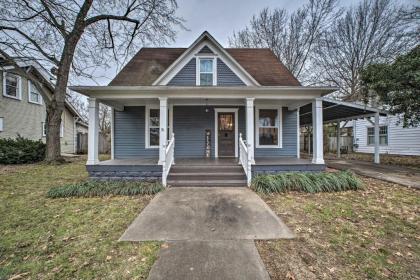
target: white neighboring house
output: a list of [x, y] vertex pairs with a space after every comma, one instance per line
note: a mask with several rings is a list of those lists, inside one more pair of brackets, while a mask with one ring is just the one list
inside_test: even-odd
[[[31, 81], [24, 77], [20, 76], [13, 66], [7, 65], [7, 61], [5, 55], [0, 55], [0, 138], [14, 138], [18, 135], [29, 139], [46, 141], [45, 121], [46, 115], [46, 105], [41, 95]], [[67, 100], [65, 103], [65, 109], [62, 115], [61, 132], [60, 130], [61, 153], [76, 153], [77, 149], [77, 133], [87, 133], [88, 129], [87, 125], [79, 113]], [[50, 91], [53, 89], [48, 72], [39, 65], [23, 63], [18, 63], [25, 71], [29, 71], [43, 83]]]
[[[399, 117], [391, 115], [387, 117], [380, 117], [380, 153], [383, 154], [408, 155], [415, 155], [420, 156], [420, 127], [403, 128], [402, 123], [398, 124]], [[372, 123], [365, 119], [360, 120], [355, 120], [347, 124], [347, 127], [353, 127], [354, 145], [355, 143], [354, 151], [364, 153], [374, 153], [374, 146], [373, 123]]]

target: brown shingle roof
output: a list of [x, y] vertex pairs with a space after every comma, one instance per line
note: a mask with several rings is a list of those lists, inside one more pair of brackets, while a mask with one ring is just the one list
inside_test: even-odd
[[[108, 85], [115, 86], [121, 85], [130, 86], [143, 86], [152, 85], [155, 80], [187, 49], [185, 48], [142, 48], [117, 75]], [[276, 57], [272, 51], [268, 49], [246, 48], [226, 48], [225, 50], [262, 86], [300, 86], [299, 82]]]

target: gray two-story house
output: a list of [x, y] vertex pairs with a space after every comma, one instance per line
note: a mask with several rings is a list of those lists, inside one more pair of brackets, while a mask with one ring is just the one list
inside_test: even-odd
[[[25, 77], [21, 76], [14, 66], [7, 62], [6, 57], [3, 57], [3, 63], [1, 63], [0, 72], [0, 138], [15, 138], [19, 135], [32, 140], [41, 140], [45, 142], [46, 138], [45, 120], [46, 118], [46, 106], [41, 95], [31, 81]], [[61, 152], [71, 154], [76, 153], [77, 133], [87, 133], [87, 125], [77, 110], [68, 102], [66, 102], [62, 118], [60, 134], [61, 148]], [[35, 77], [38, 77], [44, 81], [48, 88], [53, 89], [47, 73], [39, 64], [18, 62], [19, 67], [27, 71], [32, 71]]]
[[[204, 32], [189, 48], [142, 48], [107, 86], [79, 86], [72, 89], [89, 97], [89, 145], [87, 167], [91, 177], [113, 179], [161, 179], [164, 185], [249, 185], [253, 175], [263, 172], [324, 170], [322, 135], [322, 101], [320, 97], [335, 90], [334, 88], [302, 86], [269, 49], [243, 48], [223, 48], [208, 32]], [[98, 102], [109, 105], [113, 108], [112, 129], [112, 159], [100, 162], [98, 158]], [[313, 160], [299, 159], [299, 107], [311, 104], [314, 131]]]

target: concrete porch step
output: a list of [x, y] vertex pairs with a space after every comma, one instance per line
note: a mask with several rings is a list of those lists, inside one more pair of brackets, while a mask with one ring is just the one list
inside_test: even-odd
[[168, 185], [171, 187], [188, 187], [192, 186], [211, 187], [215, 186], [213, 187], [219, 186], [217, 187], [228, 186], [236, 186], [245, 187], [247, 184], [246, 180], [236, 180], [238, 179], [228, 180], [223, 179], [221, 180], [168, 180]]
[[179, 180], [186, 181], [190, 180], [194, 181], [207, 180], [244, 180], [246, 179], [244, 174], [242, 173], [229, 173], [229, 175], [216, 173], [208, 174], [204, 173], [200, 174], [193, 173], [187, 174], [189, 173], [171, 173], [168, 178], [168, 180]]
[[173, 167], [172, 165], [170, 172], [173, 173], [207, 173], [205, 174], [214, 173], [243, 173], [243, 168], [240, 166], [232, 166], [234, 165], [228, 166], [182, 166], [174, 165]]

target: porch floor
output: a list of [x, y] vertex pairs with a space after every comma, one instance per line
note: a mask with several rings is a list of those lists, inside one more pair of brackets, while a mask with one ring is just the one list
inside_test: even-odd
[[[231, 165], [238, 165], [238, 158], [175, 158], [176, 165], [189, 165], [193, 166], [202, 165], [206, 166]], [[255, 165], [311, 165], [312, 163], [310, 159], [301, 159], [290, 157], [255, 157]], [[97, 164], [100, 165], [131, 165], [135, 166], [140, 165], [158, 165], [158, 158], [134, 158], [132, 159], [117, 159], [102, 161]]]

